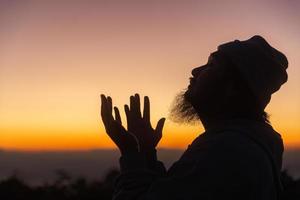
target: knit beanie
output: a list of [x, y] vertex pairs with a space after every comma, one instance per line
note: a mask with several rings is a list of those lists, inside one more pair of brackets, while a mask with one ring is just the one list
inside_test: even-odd
[[271, 46], [263, 37], [256, 35], [249, 39], [244, 41], [237, 40], [223, 44], [218, 47], [218, 51], [229, 59], [230, 59], [234, 66], [242, 77], [254, 95], [257, 99], [262, 109], [264, 109], [270, 101], [271, 95], [275, 92], [280, 89], [281, 85], [287, 81], [288, 76], [286, 70], [288, 66], [288, 61], [285, 55]]

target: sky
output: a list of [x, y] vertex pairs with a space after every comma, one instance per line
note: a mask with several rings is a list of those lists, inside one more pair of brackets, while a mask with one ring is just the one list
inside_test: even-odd
[[245, 40], [254, 35], [262, 35], [273, 46], [286, 54], [289, 60], [289, 80], [273, 97], [266, 110], [271, 116], [270, 120], [275, 130], [281, 133], [286, 149], [300, 148], [300, 94], [299, 90], [300, 80], [300, 23], [300, 2], [295, 0], [269, 1], [265, 0], [217, 1], [167, 0], [163, 1], [153, 0], [117, 0], [81, 1], [77, 0], [45, 1], [21, 1], [0, 0], [0, 148], [10, 150], [34, 151], [49, 150], [83, 150], [99, 148], [111, 148], [115, 147], [106, 134], [100, 118], [100, 94], [110, 95], [115, 103], [122, 111], [122, 117], [125, 122], [123, 105], [129, 102], [129, 96], [135, 93], [150, 96], [152, 122], [154, 127], [159, 117], [167, 117], [162, 140], [158, 147], [169, 148], [184, 148], [203, 131], [201, 124], [195, 126], [175, 124], [168, 119], [168, 112], [175, 95], [187, 87], [192, 68], [205, 64], [210, 53], [216, 50], [218, 45], [236, 39]]

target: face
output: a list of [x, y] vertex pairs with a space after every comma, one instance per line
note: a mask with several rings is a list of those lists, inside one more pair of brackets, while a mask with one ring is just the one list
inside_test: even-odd
[[214, 52], [209, 56], [207, 64], [200, 67], [194, 68], [191, 73], [192, 73], [192, 77], [190, 79], [190, 84], [187, 90], [184, 95], [185, 99], [196, 109], [199, 114], [207, 112], [211, 112], [216, 109], [223, 104], [227, 96], [230, 92], [228, 86], [229, 80], [230, 78], [226, 72], [228, 68], [226, 65], [226, 61], [224, 57], [220, 56], [218, 52]]
[[192, 76], [190, 79], [190, 84], [187, 89], [187, 90], [182, 93], [179, 93], [175, 98], [171, 107], [170, 118], [173, 122], [193, 124], [202, 118], [213, 117], [222, 113], [228, 106], [228, 101], [232, 101], [232, 95], [234, 92], [232, 78], [232, 73], [230, 73], [228, 61], [222, 56], [218, 52], [214, 52], [209, 56], [207, 64], [196, 68], [192, 70]]

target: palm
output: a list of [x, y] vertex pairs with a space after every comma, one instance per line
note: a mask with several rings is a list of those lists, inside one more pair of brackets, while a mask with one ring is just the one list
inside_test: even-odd
[[104, 95], [101, 95], [101, 115], [106, 131], [109, 136], [114, 142], [118, 147], [122, 153], [130, 151], [137, 151], [138, 149], [138, 144], [137, 140], [134, 135], [131, 134], [122, 126], [121, 119], [118, 108], [114, 106], [115, 115], [115, 119], [113, 118], [112, 113], [112, 99], [109, 97], [106, 98]]
[[141, 115], [140, 104], [140, 99], [138, 94], [134, 95], [136, 96], [131, 96], [130, 99], [130, 109], [126, 104], [125, 107], [125, 111], [127, 118], [127, 123], [128, 131], [134, 135], [135, 135], [139, 142], [140, 147], [142, 152], [143, 151], [147, 151], [148, 149], [152, 149], [156, 147], [160, 140], [162, 136], [162, 131], [165, 119], [163, 118], [159, 120], [155, 129], [152, 128], [150, 120], [150, 102], [148, 97], [146, 95], [144, 98], [144, 105], [143, 116]]

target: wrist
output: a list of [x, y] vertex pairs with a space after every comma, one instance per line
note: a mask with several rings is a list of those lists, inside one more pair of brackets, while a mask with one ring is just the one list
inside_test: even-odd
[[153, 149], [148, 149], [142, 153], [145, 155], [147, 166], [150, 168], [154, 168], [156, 164], [157, 160], [157, 152], [155, 148], [151, 148]]
[[139, 152], [140, 151], [136, 148], [127, 148], [121, 149], [122, 148], [119, 149], [122, 156], [125, 155], [135, 154]]
[[122, 154], [119, 161], [120, 163], [120, 167], [122, 172], [127, 171], [142, 169], [146, 168], [147, 167], [146, 164], [145, 156], [143, 155], [139, 152], [126, 152], [126, 154]]

